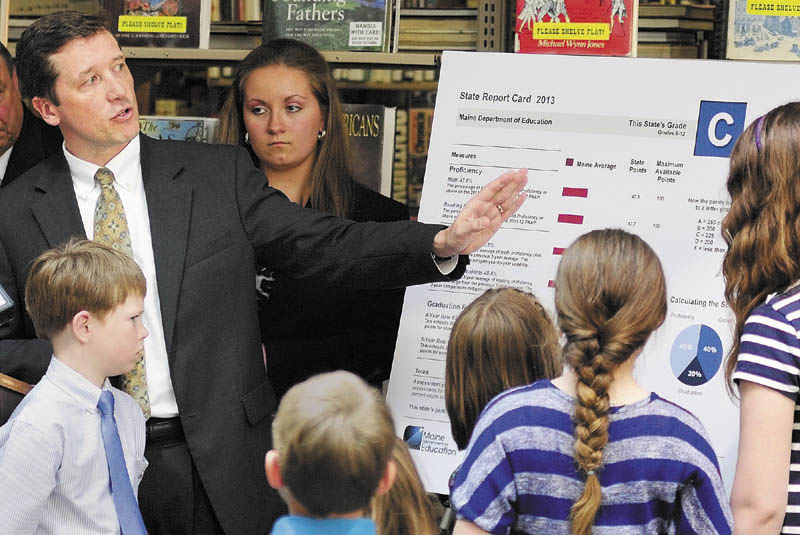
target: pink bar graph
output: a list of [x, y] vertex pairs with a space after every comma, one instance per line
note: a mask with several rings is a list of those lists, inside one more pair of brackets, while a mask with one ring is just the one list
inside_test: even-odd
[[583, 223], [584, 216], [580, 215], [570, 214], [558, 214], [558, 223], [579, 224]]

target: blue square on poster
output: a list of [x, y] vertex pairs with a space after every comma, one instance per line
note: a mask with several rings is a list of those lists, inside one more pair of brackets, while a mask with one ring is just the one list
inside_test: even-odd
[[745, 126], [747, 103], [741, 102], [701, 101], [700, 106], [694, 153], [694, 156], [729, 157], [734, 144], [743, 131]]

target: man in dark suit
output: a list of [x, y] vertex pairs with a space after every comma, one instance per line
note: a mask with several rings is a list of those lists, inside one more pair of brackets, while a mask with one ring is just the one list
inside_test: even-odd
[[[117, 42], [97, 18], [74, 13], [59, 13], [38, 18], [23, 34], [16, 49], [22, 91], [47, 123], [61, 128], [66, 148], [24, 174], [0, 195], [0, 283], [15, 302], [15, 321], [0, 330], [0, 371], [34, 383], [44, 372], [51, 356], [49, 345], [34, 339], [33, 327], [20, 302], [31, 260], [47, 248], [74, 236], [93, 236], [106, 192], [111, 187], [124, 209], [133, 257], [146, 275], [147, 289], [143, 319], [149, 332], [144, 350], [148, 419], [146, 456], [150, 464], [139, 489], [140, 505], [150, 534], [224, 533], [231, 535], [265, 533], [283, 507], [263, 478], [263, 457], [270, 444], [270, 421], [276, 402], [262, 362], [253, 278], [255, 261], [291, 277], [307, 277], [328, 284], [368, 289], [391, 288], [456, 277], [464, 271], [467, 254], [484, 244], [524, 199], [525, 172], [509, 172], [485, 187], [465, 208], [450, 227], [409, 222], [385, 223], [354, 223], [297, 206], [263, 182], [263, 174], [253, 168], [248, 154], [239, 147], [152, 140], [138, 135], [138, 115], [131, 76]], [[113, 186], [108, 185], [106, 169], [113, 173]]]
[[52, 154], [61, 149], [62, 137], [58, 128], [50, 126], [33, 115], [22, 102], [19, 91], [18, 82], [13, 59], [5, 46], [0, 42], [0, 59], [5, 66], [0, 66], [0, 187], [6, 186], [20, 175]]

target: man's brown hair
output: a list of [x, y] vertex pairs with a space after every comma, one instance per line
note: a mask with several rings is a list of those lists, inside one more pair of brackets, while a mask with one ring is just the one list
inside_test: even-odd
[[367, 509], [391, 458], [395, 439], [393, 421], [388, 408], [377, 391], [354, 374], [344, 371], [317, 375], [294, 386], [283, 397], [273, 424], [273, 439], [284, 484], [293, 498], [306, 508], [311, 516], [321, 518], [337, 513], [345, 513]]
[[107, 246], [89, 240], [73, 238], [66, 243], [44, 252], [34, 260], [25, 288], [25, 306], [37, 332], [38, 336], [49, 339], [60, 332], [79, 311], [86, 310], [102, 318], [122, 303], [131, 295], [144, 295], [146, 291], [146, 280], [137, 264], [128, 256]]

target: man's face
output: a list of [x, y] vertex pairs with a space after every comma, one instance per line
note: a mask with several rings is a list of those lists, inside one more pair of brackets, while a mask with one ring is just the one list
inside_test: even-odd
[[11, 74], [4, 62], [0, 61], [0, 155], [4, 154], [17, 140], [21, 130], [23, 118], [23, 107], [18, 87], [18, 83], [16, 73]]
[[58, 106], [45, 97], [35, 97], [32, 102], [45, 121], [60, 128], [67, 148], [75, 156], [98, 165], [104, 165], [123, 149], [139, 133], [138, 112], [132, 77], [118, 44], [109, 32], [101, 31], [95, 35], [70, 41], [49, 58], [55, 70], [54, 96], [59, 100]]

